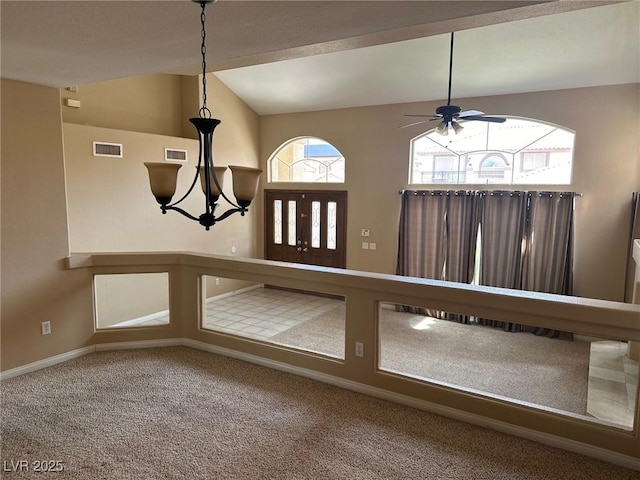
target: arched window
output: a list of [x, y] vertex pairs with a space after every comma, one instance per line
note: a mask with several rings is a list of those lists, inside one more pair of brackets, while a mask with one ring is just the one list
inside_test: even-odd
[[268, 183], [285, 182], [320, 183], [345, 183], [345, 160], [343, 155], [331, 144], [321, 139], [314, 137], [300, 137], [289, 140], [282, 145], [268, 158]]
[[478, 174], [479, 178], [499, 178], [503, 179], [508, 167], [508, 163], [504, 155], [500, 153], [489, 153], [480, 161]]
[[464, 129], [455, 135], [442, 136], [433, 129], [411, 140], [410, 175], [409, 184], [510, 184], [545, 185], [571, 185], [574, 138], [576, 133], [563, 127], [531, 119], [512, 117], [506, 117], [505, 123], [469, 121], [463, 123]]

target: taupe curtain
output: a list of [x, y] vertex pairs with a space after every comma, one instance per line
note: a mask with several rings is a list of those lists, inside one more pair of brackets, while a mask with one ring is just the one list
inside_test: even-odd
[[[444, 279], [448, 281], [464, 283], [472, 283], [474, 273], [479, 217], [479, 208], [478, 195], [472, 191], [457, 191], [448, 193], [447, 199], [446, 220], [445, 224], [446, 234], [445, 252], [446, 256]], [[471, 323], [470, 316], [448, 312], [443, 316], [449, 320], [453, 320], [462, 323]]]
[[[522, 290], [569, 295], [573, 294], [573, 230], [574, 204], [575, 194], [571, 192], [528, 192], [528, 212], [523, 255]], [[550, 337], [573, 338], [571, 333], [552, 330], [530, 326], [525, 326], [522, 330]]]
[[[445, 216], [447, 201], [446, 191], [405, 191], [402, 195], [402, 202], [399, 231], [399, 241], [396, 273], [399, 275], [442, 280], [445, 262]], [[439, 311], [418, 309], [407, 307], [403, 310], [439, 318], [441, 315]]]
[[455, 282], [470, 283], [473, 279], [479, 219], [479, 204], [475, 192], [467, 191], [451, 192], [447, 197], [446, 224], [446, 262], [444, 279]]
[[573, 291], [573, 228], [574, 194], [570, 192], [561, 193], [541, 192], [529, 192], [529, 207], [523, 263], [522, 289], [531, 291], [572, 295]]
[[401, 275], [442, 280], [443, 276], [445, 257], [445, 215], [447, 198], [446, 193], [441, 191], [423, 192], [403, 191], [400, 223], [397, 274]]
[[628, 255], [626, 275], [625, 290], [624, 301], [631, 303], [633, 300], [633, 294], [635, 278], [635, 271], [636, 267], [635, 262], [632, 256], [633, 252], [633, 244], [635, 239], [640, 239], [640, 192], [636, 192], [632, 194], [631, 211], [631, 222], [630, 237], [628, 251]]
[[[396, 274], [465, 283], [471, 283], [474, 277], [477, 235], [480, 231], [481, 242], [479, 285], [572, 295], [572, 278], [574, 193], [491, 191], [476, 192], [470, 191], [405, 191], [403, 195], [399, 234], [398, 256]], [[566, 337], [571, 335], [535, 327], [483, 318], [470, 317], [456, 313], [403, 307], [405, 311], [468, 323], [477, 323], [514, 332], [527, 331], [541, 335]]]
[[[481, 192], [481, 205], [480, 224], [481, 246], [480, 284], [490, 286], [507, 288], [520, 289], [522, 284], [522, 249], [526, 223], [527, 201], [527, 196], [525, 192], [492, 191], [494, 192]], [[482, 318], [478, 318], [478, 324], [502, 328], [508, 331], [522, 331], [522, 325]]]

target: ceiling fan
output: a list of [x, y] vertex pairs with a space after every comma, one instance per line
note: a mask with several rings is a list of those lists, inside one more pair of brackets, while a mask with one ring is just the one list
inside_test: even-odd
[[459, 106], [451, 105], [451, 92], [452, 78], [453, 56], [454, 32], [451, 32], [450, 50], [449, 75], [447, 104], [436, 108], [436, 115], [424, 115], [420, 114], [414, 115], [410, 114], [404, 115], [408, 117], [418, 117], [427, 119], [402, 126], [401, 129], [435, 120], [442, 120], [436, 128], [436, 132], [442, 135], [446, 136], [451, 128], [455, 133], [459, 133], [464, 127], [459, 122], [472, 120], [499, 123], [506, 122], [506, 118], [486, 116], [483, 112], [476, 110], [471, 110], [463, 111]]

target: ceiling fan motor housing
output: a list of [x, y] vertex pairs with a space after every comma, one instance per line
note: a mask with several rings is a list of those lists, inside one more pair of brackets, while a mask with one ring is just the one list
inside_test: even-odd
[[436, 109], [436, 114], [441, 115], [446, 118], [450, 118], [455, 116], [461, 112], [461, 107], [453, 105], [444, 105], [446, 106], [441, 106]]

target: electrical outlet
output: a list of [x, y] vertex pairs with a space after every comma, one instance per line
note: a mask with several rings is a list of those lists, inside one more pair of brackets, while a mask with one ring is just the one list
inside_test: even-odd
[[220, 278], [215, 278], [215, 284], [216, 286], [220, 285]]
[[364, 237], [369, 237], [370, 235], [370, 229], [363, 228], [362, 230], [361, 228], [361, 236]]
[[363, 357], [364, 351], [364, 344], [361, 342], [356, 342], [355, 345], [355, 355], [359, 357]]
[[50, 321], [45, 321], [41, 323], [41, 325], [42, 335], [46, 335], [51, 333], [51, 326]]

